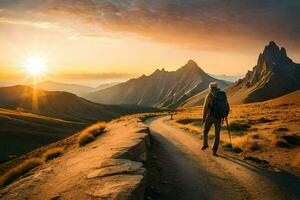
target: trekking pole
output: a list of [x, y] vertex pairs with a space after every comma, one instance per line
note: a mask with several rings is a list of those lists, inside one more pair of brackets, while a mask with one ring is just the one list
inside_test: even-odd
[[229, 136], [230, 141], [230, 145], [232, 148], [231, 135], [228, 123], [228, 118], [226, 117], [225, 119], [226, 123]]

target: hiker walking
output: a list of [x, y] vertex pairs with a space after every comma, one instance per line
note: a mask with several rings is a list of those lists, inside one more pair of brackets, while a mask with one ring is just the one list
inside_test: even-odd
[[218, 155], [217, 154], [220, 138], [220, 133], [222, 120], [228, 116], [229, 112], [229, 105], [227, 101], [226, 93], [218, 88], [217, 82], [213, 82], [209, 84], [209, 94], [206, 96], [204, 104], [203, 113], [204, 132], [203, 133], [203, 145], [202, 150], [204, 150], [209, 147], [208, 146], [208, 134], [212, 124], [214, 124], [215, 130], [215, 135], [214, 144], [212, 149], [214, 157]]

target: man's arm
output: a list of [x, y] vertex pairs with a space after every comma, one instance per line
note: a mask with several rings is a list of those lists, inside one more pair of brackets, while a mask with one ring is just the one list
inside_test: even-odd
[[205, 100], [203, 106], [203, 122], [205, 120], [208, 112], [209, 102], [210, 102], [209, 97], [209, 93], [205, 98]]

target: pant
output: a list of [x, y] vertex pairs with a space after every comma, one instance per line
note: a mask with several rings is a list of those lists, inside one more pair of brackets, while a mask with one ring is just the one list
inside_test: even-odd
[[203, 142], [203, 146], [208, 146], [208, 134], [210, 129], [212, 125], [213, 124], [214, 124], [215, 130], [215, 137], [214, 141], [213, 150], [215, 152], [217, 152], [220, 140], [221, 121], [221, 119], [214, 118], [213, 116], [208, 116], [206, 119], [204, 127], [204, 131], [203, 136], [204, 134]]

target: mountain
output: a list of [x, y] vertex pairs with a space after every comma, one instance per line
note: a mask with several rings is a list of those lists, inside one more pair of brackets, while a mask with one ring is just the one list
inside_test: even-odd
[[256, 65], [252, 71], [248, 71], [245, 77], [226, 89], [227, 94], [231, 103], [236, 104], [244, 103], [257, 102], [263, 101], [275, 98], [286, 94], [294, 91], [300, 88], [300, 64], [294, 63], [287, 55], [286, 49], [283, 47], [279, 48], [275, 42], [271, 41], [264, 49], [263, 53], [260, 54]]
[[96, 87], [91, 87], [82, 85], [66, 83], [59, 82], [53, 81], [45, 81], [36, 84], [36, 88], [51, 91], [62, 91], [72, 93], [82, 97], [92, 92], [98, 91], [104, 89], [111, 87], [119, 83], [116, 82], [110, 83], [105, 83], [100, 85]]
[[5, 87], [0, 88], [0, 107], [7, 109], [18, 109], [24, 111], [48, 116], [67, 120], [85, 122], [92, 122], [100, 120], [106, 121], [121, 116], [122, 113], [119, 112], [119, 107], [113, 106], [103, 105], [94, 103], [70, 93], [66, 92], [55, 91], [35, 90], [31, 87], [27, 86], [17, 85], [19, 86]]
[[120, 82], [114, 82], [110, 83], [105, 83], [100, 85], [93, 89], [94, 92], [108, 88], [114, 86], [118, 84], [120, 84]]
[[52, 81], [45, 81], [36, 84], [36, 88], [51, 91], [63, 91], [75, 94], [79, 96], [82, 96], [91, 92], [95, 91], [95, 88], [90, 87], [81, 85], [65, 83], [58, 82]]
[[163, 69], [161, 70], [157, 69], [155, 72], [148, 76], [144, 75], [136, 79], [132, 79], [128, 81], [106, 89], [92, 93], [86, 96], [87, 99], [95, 102], [107, 104], [131, 104], [145, 106], [150, 106], [162, 108], [176, 108], [188, 99], [201, 92], [207, 88], [210, 82], [218, 82], [221, 88], [228, 86], [228, 82], [216, 79], [205, 73], [194, 61], [191, 60], [177, 71], [168, 72]]
[[59, 140], [69, 136], [73, 134], [87, 126], [89, 124], [78, 122], [74, 122], [51, 117], [30, 113], [24, 112], [20, 109], [16, 110], [12, 110], [0, 108], [0, 164], [6, 161], [31, 151], [42, 146]]
[[230, 83], [236, 82], [238, 80], [242, 78], [243, 78], [244, 75], [230, 75], [220, 74], [222, 75], [208, 74], [211, 76], [217, 79], [228, 81]]

